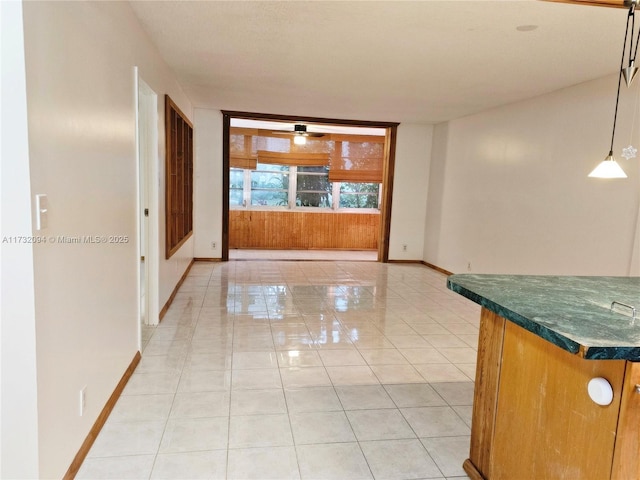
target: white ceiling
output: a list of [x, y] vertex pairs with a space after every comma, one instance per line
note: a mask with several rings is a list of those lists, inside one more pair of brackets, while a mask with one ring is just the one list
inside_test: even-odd
[[[433, 123], [464, 116], [615, 73], [619, 65], [627, 13], [625, 9], [571, 5], [533, 0], [471, 1], [132, 1], [131, 6], [195, 107], [262, 113], [390, 122]], [[517, 27], [537, 25], [537, 29], [521, 31]]]
[[[319, 123], [314, 123], [304, 122], [308, 132], [323, 133], [334, 133], [360, 135], [385, 136], [386, 128], [378, 128], [360, 127], [337, 125], [326, 125]], [[239, 127], [290, 132], [294, 132], [296, 123], [303, 123], [303, 122], [297, 122], [294, 123], [282, 121], [274, 121], [254, 120], [239, 118], [230, 118], [230, 125], [233, 127]]]

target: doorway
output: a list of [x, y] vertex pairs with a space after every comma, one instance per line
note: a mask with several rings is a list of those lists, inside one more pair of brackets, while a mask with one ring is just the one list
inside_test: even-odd
[[[291, 250], [293, 260], [304, 257], [305, 250], [313, 257], [313, 250], [329, 249], [334, 251], [366, 249], [375, 256], [377, 261], [387, 262], [397, 123], [343, 120], [223, 111], [223, 207], [222, 260], [229, 260], [231, 247]], [[297, 143], [301, 131], [312, 142]], [[262, 176], [273, 181], [262, 182]]]
[[[158, 190], [158, 95], [138, 76], [136, 71], [137, 89], [137, 134], [138, 172], [138, 222], [139, 242], [138, 246], [139, 298], [139, 318], [141, 326], [156, 326], [159, 321], [159, 295], [158, 291], [159, 259], [159, 240], [158, 231], [159, 227]], [[145, 343], [144, 332], [141, 327], [140, 347]]]

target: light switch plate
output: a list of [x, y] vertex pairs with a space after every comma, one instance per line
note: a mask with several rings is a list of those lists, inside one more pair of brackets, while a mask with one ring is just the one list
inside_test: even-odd
[[48, 200], [46, 194], [38, 194], [35, 196], [36, 208], [36, 230], [42, 230], [48, 227]]

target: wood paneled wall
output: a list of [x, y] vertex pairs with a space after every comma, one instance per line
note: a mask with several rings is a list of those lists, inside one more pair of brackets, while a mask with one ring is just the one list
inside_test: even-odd
[[229, 248], [292, 249], [378, 249], [378, 243], [380, 214], [349, 213], [325, 213], [290, 211], [279, 212], [275, 211], [261, 211], [229, 210]]

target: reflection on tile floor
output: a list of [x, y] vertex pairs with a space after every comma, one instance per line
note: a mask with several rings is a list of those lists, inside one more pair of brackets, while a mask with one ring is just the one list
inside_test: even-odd
[[197, 479], [201, 478], [238, 479], [436, 479], [467, 478], [461, 465], [468, 455], [475, 355], [480, 308], [446, 289], [445, 276], [422, 265], [367, 262], [338, 262], [235, 261], [223, 263], [195, 263], [162, 322], [157, 328], [145, 328], [143, 357], [76, 477], [80, 479]]

